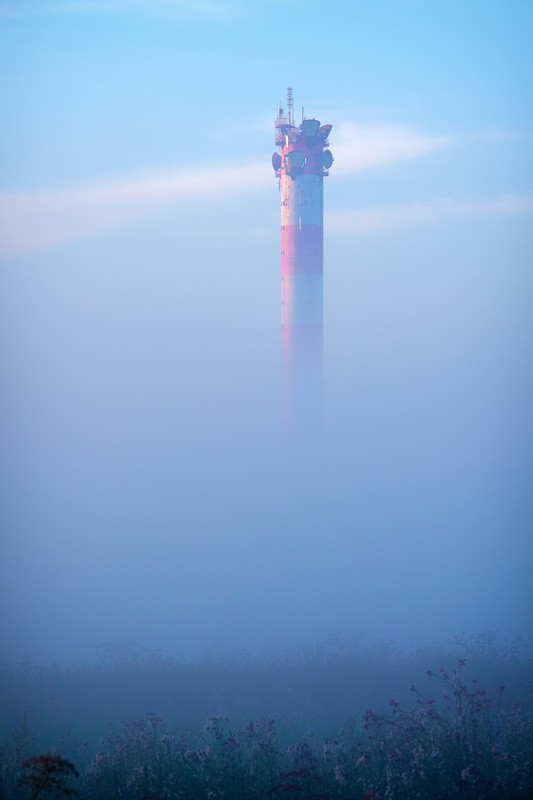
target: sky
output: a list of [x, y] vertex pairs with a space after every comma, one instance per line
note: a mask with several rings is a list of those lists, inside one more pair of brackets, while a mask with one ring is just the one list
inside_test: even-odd
[[[179, 656], [294, 646], [333, 636], [411, 644], [489, 630], [532, 638], [532, 422], [533, 114], [533, 7], [528, 0], [356, 0], [0, 0], [0, 287], [1, 651], [8, 660], [88, 660], [100, 643], [126, 641]], [[297, 112], [334, 125], [329, 140], [335, 161], [325, 182], [324, 420], [304, 446], [295, 445], [283, 424], [280, 379], [279, 196], [273, 169], [274, 117], [291, 84]]]

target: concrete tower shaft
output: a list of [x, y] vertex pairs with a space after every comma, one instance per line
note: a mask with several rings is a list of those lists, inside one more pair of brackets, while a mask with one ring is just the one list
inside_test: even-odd
[[282, 324], [322, 324], [323, 236], [323, 196], [322, 177], [314, 174], [302, 174], [293, 178], [289, 175], [283, 173], [280, 178], [281, 214], [281, 282]]

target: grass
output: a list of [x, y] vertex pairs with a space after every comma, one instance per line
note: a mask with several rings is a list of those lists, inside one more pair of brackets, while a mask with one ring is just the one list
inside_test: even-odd
[[[114, 720], [102, 736], [94, 738], [56, 737], [25, 719], [5, 733], [0, 753], [0, 798], [15, 800], [75, 789], [81, 798], [147, 800], [251, 800], [258, 798], [313, 800], [374, 800], [381, 798], [447, 800], [458, 797], [468, 800], [533, 798], [533, 715], [530, 703], [531, 660], [512, 648], [497, 648], [493, 637], [485, 636], [406, 656], [391, 646], [372, 651], [321, 648], [268, 662], [226, 662], [197, 664], [187, 672], [185, 666], [156, 659], [79, 672], [77, 687], [85, 692], [92, 685], [94, 702], [107, 698], [106, 682], [119, 677], [124, 692], [136, 706], [136, 688], [159, 678], [164, 687], [174, 686], [175, 717], [191, 717], [207, 678], [214, 689], [208, 699], [214, 706], [230, 708], [234, 714], [214, 713], [204, 725], [179, 726], [154, 710], [124, 721]], [[83, 702], [75, 704], [76, 669], [34, 670], [33, 685], [26, 668], [8, 673], [26, 690], [34, 690], [25, 699], [42, 724], [41, 691], [47, 687], [54, 698], [62, 684], [75, 712], [86, 707]], [[419, 668], [423, 657], [438, 657], [436, 667], [412, 673], [423, 688], [407, 683], [399, 693], [385, 693], [415, 665]], [[42, 764], [69, 764], [70, 773], [57, 776], [56, 786], [43, 780]], [[250, 722], [246, 715], [273, 698], [282, 719], [264, 714]], [[354, 715], [354, 708], [372, 696], [375, 701]], [[34, 783], [28, 782], [28, 763], [34, 767]], [[57, 727], [57, 715], [50, 714], [50, 729]], [[104, 711], [118, 710], [106, 701]], [[78, 729], [83, 731], [84, 719], [77, 719]], [[338, 726], [343, 701], [344, 722]], [[97, 724], [93, 717], [87, 727]]]

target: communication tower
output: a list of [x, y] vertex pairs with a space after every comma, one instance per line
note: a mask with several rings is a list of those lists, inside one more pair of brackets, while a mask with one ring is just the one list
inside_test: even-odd
[[275, 143], [278, 149], [272, 156], [272, 165], [279, 182], [281, 209], [281, 317], [283, 374], [291, 405], [304, 403], [308, 407], [321, 392], [323, 367], [323, 180], [328, 174], [333, 162], [328, 140], [332, 125], [322, 125], [318, 119], [303, 117], [301, 124], [296, 127], [294, 119], [292, 86], [287, 88], [286, 113], [280, 102], [275, 123]]

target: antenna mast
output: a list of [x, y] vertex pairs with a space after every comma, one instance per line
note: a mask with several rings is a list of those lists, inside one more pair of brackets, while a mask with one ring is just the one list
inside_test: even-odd
[[293, 94], [293, 90], [290, 85], [287, 89], [287, 115], [289, 119], [289, 124], [294, 126], [294, 121]]

